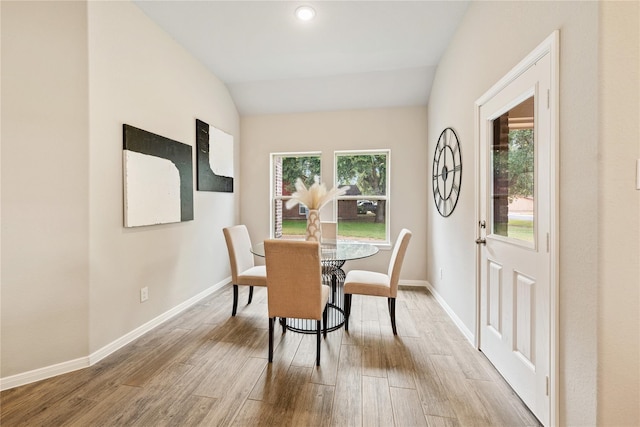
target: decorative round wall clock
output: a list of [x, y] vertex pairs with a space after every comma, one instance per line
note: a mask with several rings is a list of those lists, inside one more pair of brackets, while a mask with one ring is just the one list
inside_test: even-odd
[[439, 214], [444, 217], [448, 217], [454, 210], [457, 204], [460, 193], [462, 168], [461, 149], [457, 136], [454, 130], [448, 127], [444, 129], [440, 135], [435, 149], [433, 161], [433, 172], [432, 177], [434, 201]]

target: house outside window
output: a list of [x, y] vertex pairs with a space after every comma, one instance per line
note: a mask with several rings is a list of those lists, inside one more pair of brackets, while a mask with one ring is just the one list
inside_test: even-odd
[[338, 239], [356, 240], [376, 244], [389, 244], [390, 180], [389, 181], [390, 150], [336, 151], [334, 169], [336, 187], [350, 186], [347, 193], [338, 197], [337, 210], [337, 229]]
[[320, 179], [321, 159], [319, 152], [305, 152], [303, 153], [275, 153], [271, 155], [271, 226], [271, 234], [273, 238], [301, 238], [305, 236], [307, 209], [305, 205], [297, 205], [288, 210], [285, 205], [295, 191], [295, 181], [300, 177], [307, 187], [313, 184], [315, 178]]

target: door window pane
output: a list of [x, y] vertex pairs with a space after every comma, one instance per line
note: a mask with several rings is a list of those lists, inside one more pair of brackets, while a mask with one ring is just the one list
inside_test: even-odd
[[534, 191], [535, 169], [534, 97], [530, 97], [501, 116], [493, 120], [493, 131], [491, 173], [492, 181], [492, 233], [502, 236], [534, 243], [535, 205], [535, 195]]

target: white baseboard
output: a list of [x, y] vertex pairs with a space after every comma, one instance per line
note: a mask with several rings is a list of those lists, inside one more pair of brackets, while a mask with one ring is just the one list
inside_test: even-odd
[[230, 277], [222, 281], [203, 291], [173, 308], [137, 328], [93, 353], [89, 356], [90, 366], [98, 362], [148, 332], [195, 304], [201, 300], [230, 282]]
[[399, 285], [405, 287], [424, 287], [428, 289], [439, 304], [445, 311], [457, 327], [469, 341], [473, 345], [475, 346], [475, 338], [473, 334], [464, 324], [446, 302], [431, 285], [427, 280], [401, 280]]
[[137, 328], [91, 354], [87, 356], [72, 360], [3, 378], [0, 378], [0, 391], [6, 390], [77, 370], [91, 366], [148, 332], [192, 306], [209, 295], [223, 287], [231, 281], [230, 276], [222, 281], [208, 288], [173, 308]]
[[432, 286], [429, 282], [425, 282], [427, 287], [436, 300], [445, 311], [454, 323], [463, 334], [467, 338], [471, 344], [475, 346], [475, 339], [474, 335], [464, 324], [461, 320], [446, 302], [438, 293]]
[[81, 369], [85, 368], [90, 366], [89, 361], [89, 357], [83, 357], [76, 359], [22, 373], [0, 379], [0, 390], [4, 391], [13, 388], [35, 382]]
[[399, 282], [399, 286], [408, 287], [423, 287], [428, 288], [428, 282], [423, 280], [400, 280]]

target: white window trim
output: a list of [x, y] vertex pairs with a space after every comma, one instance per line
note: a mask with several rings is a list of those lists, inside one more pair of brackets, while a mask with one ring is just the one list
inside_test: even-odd
[[368, 149], [366, 150], [342, 150], [334, 151], [334, 157], [333, 168], [334, 176], [333, 178], [334, 186], [338, 186], [337, 167], [337, 162], [338, 156], [351, 155], [384, 154], [387, 156], [387, 162], [385, 188], [385, 196], [347, 196], [345, 195], [337, 197], [333, 207], [333, 216], [339, 223], [338, 214], [338, 200], [358, 200], [362, 199], [373, 200], [385, 200], [386, 209], [385, 218], [385, 232], [386, 234], [384, 242], [367, 242], [379, 247], [381, 249], [390, 249], [392, 245], [391, 240], [390, 220], [391, 216], [390, 208], [391, 204], [391, 188], [390, 184], [391, 168], [391, 149]]
[[276, 157], [311, 157], [316, 156], [320, 158], [321, 170], [322, 171], [322, 151], [310, 151], [308, 152], [278, 152], [270, 153], [270, 175], [269, 179], [270, 183], [269, 200], [270, 209], [269, 210], [269, 234], [270, 238], [274, 238], [275, 208], [275, 201], [280, 199], [284, 203], [292, 197], [288, 196], [275, 196], [274, 169], [274, 161]]

